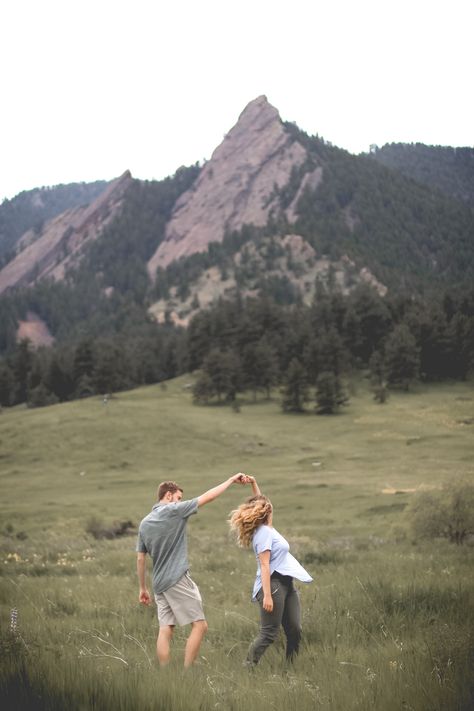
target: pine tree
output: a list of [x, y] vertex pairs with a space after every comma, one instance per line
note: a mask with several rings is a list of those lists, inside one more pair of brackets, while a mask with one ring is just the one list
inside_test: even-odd
[[390, 385], [408, 390], [411, 383], [419, 377], [420, 361], [419, 348], [414, 337], [407, 326], [403, 323], [395, 327], [395, 328], [388, 338], [385, 347], [385, 359], [387, 374], [387, 380]]
[[271, 389], [278, 382], [278, 361], [276, 351], [265, 339], [261, 339], [258, 343], [249, 345], [244, 351], [242, 368], [245, 387], [253, 391], [255, 400], [259, 391], [265, 391], [267, 398], [269, 398]]
[[192, 390], [193, 394], [193, 401], [198, 404], [207, 404], [209, 400], [214, 394], [214, 390], [212, 380], [207, 372], [201, 372], [198, 377], [194, 385]]
[[58, 399], [55, 394], [48, 390], [44, 383], [42, 382], [34, 388], [29, 392], [28, 403], [28, 407], [42, 407], [58, 403]]
[[45, 377], [45, 384], [49, 391], [55, 394], [60, 401], [66, 401], [73, 395], [74, 389], [72, 370], [71, 366], [67, 364], [65, 358], [61, 357], [61, 353], [53, 352]]
[[14, 374], [10, 367], [4, 362], [0, 362], [0, 406], [8, 406], [12, 404], [14, 396], [15, 385]]
[[379, 351], [375, 351], [372, 355], [369, 362], [370, 374], [370, 380], [375, 400], [381, 404], [386, 403], [388, 396], [386, 369], [383, 354]]
[[123, 349], [113, 342], [101, 340], [95, 344], [94, 363], [92, 378], [95, 393], [110, 393], [130, 387], [131, 383], [128, 373], [130, 372], [130, 367], [126, 360]]
[[465, 380], [470, 372], [474, 369], [474, 315], [469, 316], [462, 313], [456, 313], [452, 319], [447, 330], [452, 349], [451, 374], [455, 377]]
[[300, 412], [304, 411], [304, 403], [308, 400], [309, 394], [309, 390], [307, 374], [305, 369], [301, 363], [297, 358], [293, 358], [290, 363], [286, 374], [284, 378], [284, 384], [282, 392], [282, 407], [285, 412]]
[[205, 359], [203, 365], [203, 370], [209, 377], [212, 383], [213, 390], [220, 402], [223, 396], [226, 400], [231, 401], [235, 400], [237, 392], [241, 390], [242, 382], [242, 373], [240, 361], [236, 355], [229, 351], [223, 351], [219, 349], [213, 349]]
[[94, 368], [94, 357], [93, 344], [91, 339], [87, 338], [80, 341], [76, 348], [73, 367], [73, 378], [77, 391], [81, 390], [78, 386], [81, 381], [82, 383], [82, 389], [87, 381], [88, 387], [92, 385], [92, 380]]
[[318, 414], [333, 414], [337, 412], [342, 405], [346, 403], [348, 399], [343, 389], [340, 379], [337, 374], [331, 371], [322, 371], [318, 377], [316, 385], [316, 410]]
[[33, 364], [33, 353], [31, 343], [28, 339], [23, 339], [16, 347], [9, 361], [10, 366], [13, 373], [15, 384], [13, 403], [17, 403], [26, 402], [28, 391], [28, 380]]
[[387, 334], [390, 328], [392, 320], [387, 306], [377, 292], [372, 287], [361, 285], [355, 289], [349, 298], [348, 309], [344, 319], [344, 327], [345, 339], [347, 346], [355, 358], [362, 363], [368, 363], [370, 356]]

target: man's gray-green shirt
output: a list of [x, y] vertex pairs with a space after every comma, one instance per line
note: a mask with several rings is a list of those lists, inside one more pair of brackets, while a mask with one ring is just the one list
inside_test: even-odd
[[187, 553], [186, 528], [188, 517], [198, 512], [198, 498], [166, 504], [156, 504], [150, 513], [140, 522], [136, 552], [148, 553], [153, 561], [153, 590], [155, 594], [163, 592], [179, 581], [189, 568]]

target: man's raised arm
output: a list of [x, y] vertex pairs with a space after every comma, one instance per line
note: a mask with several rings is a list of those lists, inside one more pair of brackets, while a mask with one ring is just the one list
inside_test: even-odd
[[212, 501], [218, 497], [230, 486], [234, 483], [243, 483], [243, 478], [245, 475], [239, 473], [232, 476], [220, 484], [210, 489], [201, 495], [197, 499], [199, 507], [204, 505]]

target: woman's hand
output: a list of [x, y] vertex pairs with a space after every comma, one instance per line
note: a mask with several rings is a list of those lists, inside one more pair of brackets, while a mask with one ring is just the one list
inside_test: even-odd
[[255, 477], [254, 477], [250, 475], [245, 475], [245, 483], [247, 483], [251, 484], [254, 496], [255, 495], [256, 496], [261, 494], [260, 490], [256, 481]]
[[265, 611], [269, 613], [273, 611], [273, 600], [271, 595], [264, 595], [262, 604]]
[[241, 472], [240, 472], [236, 475], [236, 482], [241, 484], [244, 485], [248, 484], [249, 482], [249, 476]]

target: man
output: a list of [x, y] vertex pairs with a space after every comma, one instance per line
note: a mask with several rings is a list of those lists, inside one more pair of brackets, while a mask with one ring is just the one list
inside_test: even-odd
[[137, 543], [137, 570], [139, 582], [139, 601], [148, 606], [152, 601], [146, 585], [146, 553], [150, 555], [153, 561], [153, 590], [157, 608], [159, 627], [157, 643], [157, 657], [161, 666], [168, 664], [170, 657], [170, 645], [175, 625], [192, 624], [192, 629], [185, 647], [184, 664], [185, 668], [191, 666], [196, 658], [203, 638], [207, 630], [199, 589], [189, 576], [188, 569], [186, 527], [189, 516], [196, 513], [200, 507], [216, 499], [233, 483], [245, 483], [246, 476], [238, 473], [195, 499], [182, 501], [183, 489], [174, 482], [169, 481], [161, 483], [158, 489], [158, 502], [140, 524]]

